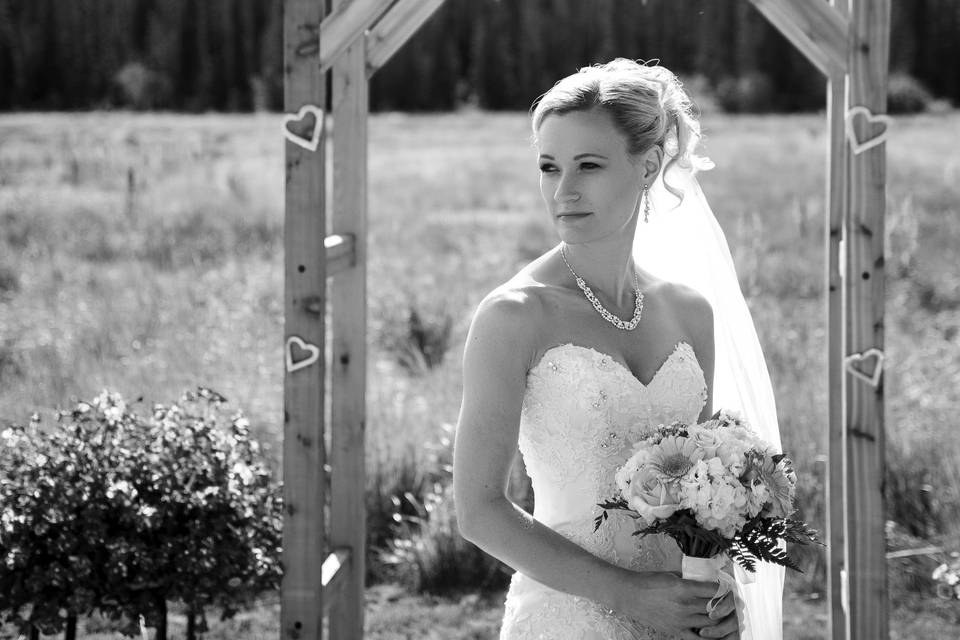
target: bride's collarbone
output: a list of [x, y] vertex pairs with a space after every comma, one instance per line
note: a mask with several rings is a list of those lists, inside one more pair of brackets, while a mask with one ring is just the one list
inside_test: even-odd
[[692, 343], [679, 321], [668, 297], [657, 287], [652, 287], [645, 295], [644, 307], [640, 322], [633, 331], [625, 331], [614, 327], [605, 321], [579, 291], [572, 291], [559, 285], [537, 287], [541, 313], [538, 345], [535, 362], [539, 361], [546, 352], [559, 346], [569, 344], [593, 350], [615, 359], [640, 380], [650, 379], [681, 342]]

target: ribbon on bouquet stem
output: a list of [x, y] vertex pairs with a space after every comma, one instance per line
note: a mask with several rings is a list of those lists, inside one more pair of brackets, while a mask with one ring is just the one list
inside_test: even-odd
[[752, 584], [755, 580], [754, 574], [745, 570], [738, 564], [734, 563], [727, 554], [722, 553], [710, 558], [699, 558], [683, 555], [681, 564], [682, 578], [709, 582], [718, 581], [718, 588], [716, 593], [707, 604], [707, 610], [708, 614], [712, 613], [726, 594], [733, 592], [740, 631], [741, 640], [747, 640], [753, 637], [747, 630], [747, 621], [744, 609], [744, 602], [738, 588], [738, 584]]

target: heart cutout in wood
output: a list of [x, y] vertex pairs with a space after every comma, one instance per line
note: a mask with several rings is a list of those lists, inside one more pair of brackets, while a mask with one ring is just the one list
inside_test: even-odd
[[[286, 139], [310, 151], [314, 151], [318, 148], [323, 127], [323, 112], [320, 108], [313, 105], [305, 105], [295, 114], [285, 114], [283, 121], [283, 131]], [[295, 125], [296, 131], [291, 129], [291, 125]]]
[[[307, 343], [297, 336], [291, 336], [286, 340], [285, 356], [286, 368], [287, 372], [292, 372], [309, 366], [313, 364], [319, 359], [320, 351], [318, 347], [312, 344]], [[305, 357], [296, 358], [294, 352], [294, 346], [301, 352], [305, 351], [309, 354]]]
[[[885, 356], [882, 350], [872, 348], [862, 353], [848, 355], [844, 360], [844, 364], [847, 371], [854, 376], [865, 381], [875, 388], [878, 386], [880, 378], [882, 374]], [[872, 374], [868, 374], [856, 368], [854, 365], [873, 357], [877, 358], [876, 359]]]
[[[886, 140], [890, 128], [893, 122], [892, 118], [886, 115], [874, 115], [868, 108], [861, 106], [856, 106], [849, 109], [846, 115], [846, 132], [854, 154], [859, 154], [871, 148], [880, 144]], [[868, 125], [879, 125], [883, 127], [880, 133], [863, 141], [858, 140], [854, 125], [854, 120], [858, 117], [866, 118]]]

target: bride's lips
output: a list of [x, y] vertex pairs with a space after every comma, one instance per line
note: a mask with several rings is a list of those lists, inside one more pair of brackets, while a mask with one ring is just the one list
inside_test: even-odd
[[576, 211], [572, 212], [568, 212], [558, 213], [556, 216], [558, 220], [567, 221], [573, 221], [577, 220], [582, 219], [592, 214], [592, 212], [585, 212]]

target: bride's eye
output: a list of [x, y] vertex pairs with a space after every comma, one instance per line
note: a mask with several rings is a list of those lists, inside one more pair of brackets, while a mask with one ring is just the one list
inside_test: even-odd
[[591, 162], [585, 162], [580, 165], [582, 169], [592, 170], [597, 169], [602, 167], [598, 164]]
[[539, 168], [542, 173], [552, 172], [556, 171], [556, 167], [554, 165], [547, 163], [542, 163]]

